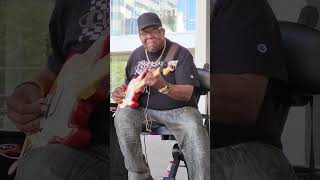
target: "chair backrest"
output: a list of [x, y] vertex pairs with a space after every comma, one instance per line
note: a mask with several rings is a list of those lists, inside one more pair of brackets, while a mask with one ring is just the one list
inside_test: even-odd
[[201, 94], [206, 94], [209, 90], [210, 92], [210, 71], [205, 69], [197, 68], [198, 73], [199, 77], [200, 85], [200, 90]]
[[316, 94], [320, 94], [320, 31], [308, 27], [297, 23], [287, 22], [279, 22], [280, 27], [282, 35], [282, 44], [286, 61], [288, 72], [288, 76], [289, 88], [291, 95], [300, 96], [311, 96]]
[[[282, 34], [282, 44], [286, 58], [286, 62], [288, 71], [289, 81], [289, 92], [291, 96], [291, 101], [287, 107], [287, 111], [290, 107], [290, 105], [305, 105], [309, 103], [310, 109], [308, 117], [310, 122], [310, 126], [308, 134], [310, 144], [309, 153], [309, 167], [300, 169], [295, 168], [296, 173], [301, 173], [306, 174], [305, 172], [310, 175], [314, 174], [315, 170], [315, 162], [313, 130], [314, 130], [313, 125], [314, 121], [313, 112], [313, 95], [320, 94], [320, 31], [314, 29], [301, 24], [294, 23], [288, 22], [280, 22], [280, 27]], [[299, 99], [300, 102], [298, 104], [294, 101], [295, 97]], [[288, 111], [282, 116], [286, 120]], [[283, 129], [284, 124], [282, 124]]]

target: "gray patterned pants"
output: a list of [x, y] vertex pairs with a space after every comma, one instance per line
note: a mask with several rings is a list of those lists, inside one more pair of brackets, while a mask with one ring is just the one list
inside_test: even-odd
[[25, 154], [23, 158], [18, 161], [18, 167], [16, 175], [15, 180], [109, 180], [109, 169], [108, 148], [103, 145], [93, 145], [81, 150], [74, 149], [60, 144], [50, 144], [43, 147], [36, 148]]
[[294, 173], [293, 169], [290, 165], [289, 162], [281, 150], [273, 146], [256, 142], [251, 142], [249, 143], [245, 143], [211, 150], [211, 180], [296, 180], [296, 177]]
[[[191, 107], [184, 107], [176, 109], [160, 111], [148, 109], [148, 113], [150, 114], [152, 122], [157, 122], [165, 125], [175, 137], [184, 155], [188, 169], [189, 176], [191, 180], [209, 180], [210, 156], [209, 138], [208, 133], [205, 127], [202, 123], [202, 118], [200, 113], [197, 108]], [[128, 180], [146, 180], [150, 179], [150, 170], [144, 159], [140, 137], [144, 120], [144, 109], [140, 108], [137, 109], [127, 108], [117, 110], [114, 121], [120, 146], [122, 152], [124, 156], [126, 168], [128, 169]]]

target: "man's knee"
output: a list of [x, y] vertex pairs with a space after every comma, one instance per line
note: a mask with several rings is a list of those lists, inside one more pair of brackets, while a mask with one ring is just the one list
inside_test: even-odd
[[193, 111], [189, 111], [184, 114], [184, 117], [186, 117], [181, 125], [182, 133], [183, 137], [182, 142], [187, 149], [184, 150], [188, 151], [192, 151], [196, 154], [200, 156], [204, 155], [209, 153], [209, 144], [210, 142], [208, 133], [206, 128], [202, 121], [201, 114], [197, 112]]

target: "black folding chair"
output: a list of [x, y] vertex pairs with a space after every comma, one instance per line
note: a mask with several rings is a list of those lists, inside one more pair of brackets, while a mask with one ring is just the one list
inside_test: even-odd
[[297, 23], [287, 22], [280, 22], [280, 27], [282, 34], [282, 44], [288, 70], [289, 80], [289, 85], [287, 90], [288, 96], [287, 102], [284, 107], [285, 108], [283, 118], [287, 119], [289, 109], [293, 106], [306, 106], [310, 109], [306, 121], [310, 121], [311, 128], [309, 134], [310, 146], [309, 159], [309, 163], [308, 167], [295, 166], [294, 168], [298, 177], [307, 180], [315, 180], [320, 178], [320, 169], [315, 167], [314, 146], [314, 141], [313, 136], [315, 128], [313, 125], [315, 121], [319, 121], [320, 120], [313, 117], [313, 104], [314, 96], [320, 94], [320, 31], [308, 27]]

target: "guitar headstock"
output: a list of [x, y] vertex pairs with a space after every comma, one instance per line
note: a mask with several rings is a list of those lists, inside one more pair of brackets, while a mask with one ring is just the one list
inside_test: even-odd
[[163, 76], [164, 75], [166, 75], [171, 72], [172, 72], [176, 69], [178, 62], [178, 60], [171, 60], [173, 61], [169, 61], [166, 66], [168, 67], [164, 67], [162, 71]]

